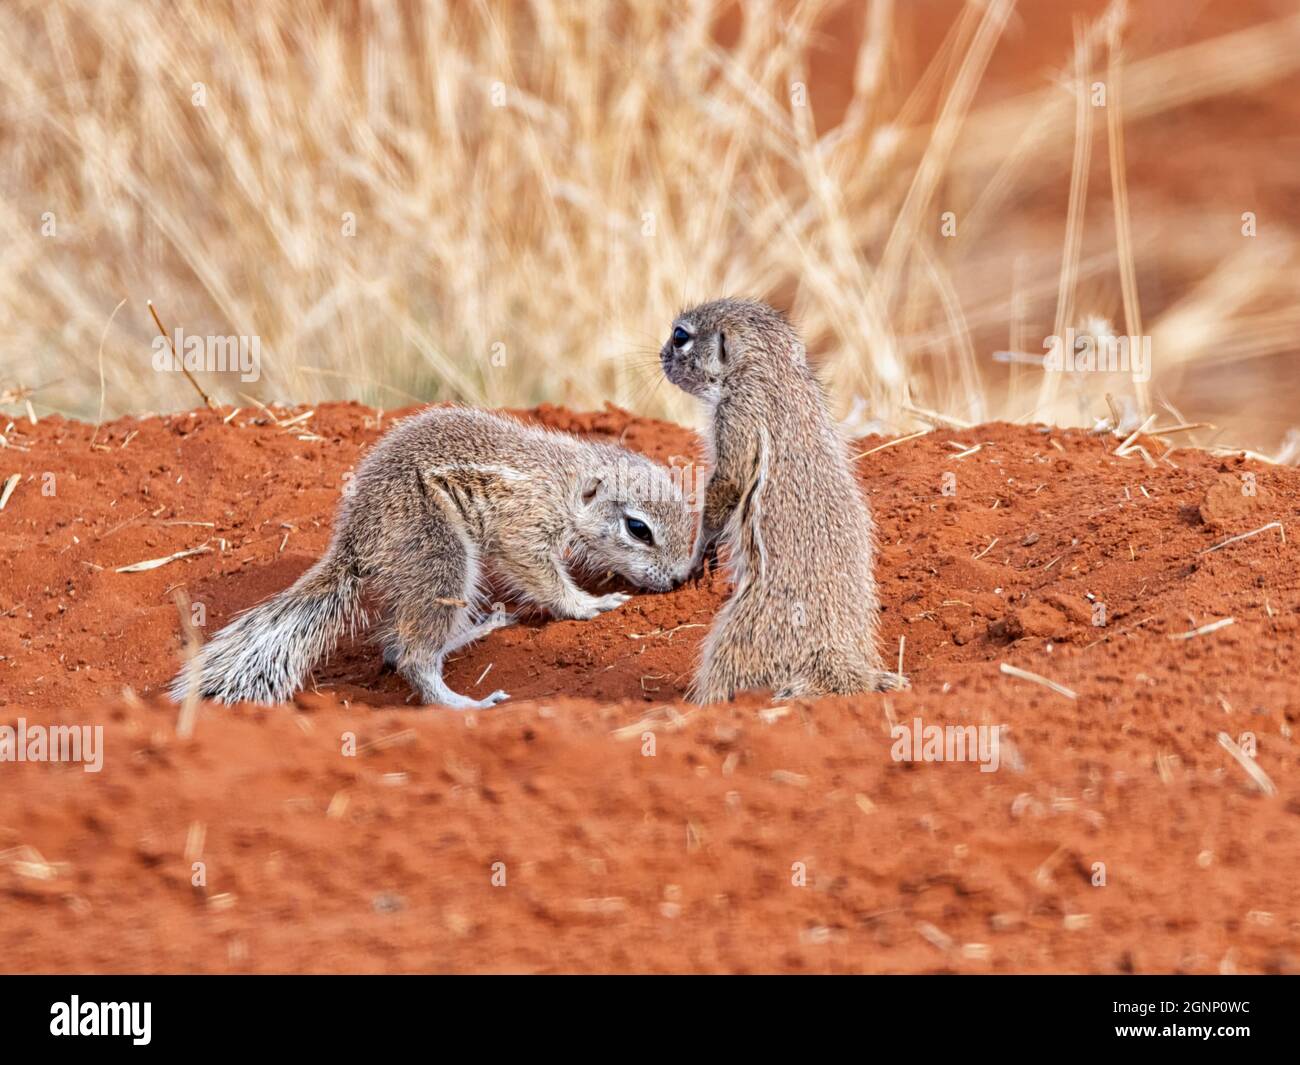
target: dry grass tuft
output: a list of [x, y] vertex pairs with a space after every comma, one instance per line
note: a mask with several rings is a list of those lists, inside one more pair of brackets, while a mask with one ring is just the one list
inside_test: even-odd
[[[689, 421], [694, 408], [660, 380], [654, 356], [672, 313], [686, 302], [727, 293], [763, 296], [790, 308], [824, 367], [836, 403], [856, 431], [914, 431], [928, 416], [967, 426], [995, 416], [1092, 425], [1109, 390], [1140, 424], [1153, 396], [1173, 395], [1195, 366], [1293, 353], [1300, 314], [1284, 280], [1300, 263], [1294, 236], [1280, 223], [1255, 240], [1148, 209], [1130, 169], [1135, 125], [1220, 94], [1263, 91], [1300, 69], [1300, 18], [1292, 17], [1149, 56], [1127, 47], [1124, 3], [1086, 24], [1039, 90], [982, 103], [981, 84], [1027, 15], [1010, 0], [969, 2], [914, 88], [902, 90], [906, 12], [891, 0], [850, 7], [858, 32], [839, 46], [851, 96], [832, 122], [800, 94], [826, 50], [822, 28], [841, 3], [749, 3], [739, 24], [723, 3], [408, 2], [355, 5], [318, 0], [179, 0], [170, 4], [51, 0], [0, 9], [0, 221], [11, 238], [0, 264], [0, 384], [34, 389], [40, 407], [85, 416], [189, 406], [193, 395], [181, 375], [152, 370], [150, 298], [192, 334], [260, 337], [263, 377], [254, 385], [211, 374], [195, 384], [223, 405], [249, 389], [268, 402], [355, 397], [388, 407], [429, 399], [526, 406], [546, 399], [592, 408], [608, 402]], [[1092, 313], [1082, 286], [1100, 284], [1121, 296], [1126, 326], [1153, 334], [1157, 372], [1151, 386], [1104, 377], [1078, 381], [1028, 370], [1042, 337]], [[1020, 200], [1055, 183], [1070, 204], [1050, 233], [1016, 230]], [[1152, 273], [1188, 279], [1138, 310], [1138, 287]], [[1094, 115], [1084, 82], [1105, 75], [1115, 88], [1106, 114]], [[1094, 139], [1103, 142], [1110, 183], [1087, 182]], [[1012, 366], [996, 364], [990, 334], [1010, 324]], [[944, 211], [959, 219], [955, 238], [939, 231]]]

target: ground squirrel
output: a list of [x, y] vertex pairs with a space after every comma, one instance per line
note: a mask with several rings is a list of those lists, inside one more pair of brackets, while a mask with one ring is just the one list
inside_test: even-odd
[[[347, 631], [363, 625], [362, 586], [378, 594], [385, 657], [426, 701], [460, 709], [489, 707], [508, 697], [500, 690], [478, 701], [449, 690], [441, 674], [445, 656], [515, 619], [502, 610], [484, 611], [485, 578], [495, 575], [515, 594], [561, 618], [589, 619], [626, 601], [627, 594], [591, 595], [576, 585], [565, 564], [616, 572], [636, 586], [665, 592], [690, 573], [698, 517], [665, 467], [624, 449], [526, 425], [512, 418], [469, 409], [431, 409], [397, 423], [362, 461], [340, 507], [329, 549], [294, 585], [236, 619], [201, 650], [196, 667], [200, 694], [226, 702], [287, 700], [303, 683], [308, 671]], [[184, 698], [191, 673], [184, 668], [171, 685], [172, 698]]]
[[711, 415], [707, 441], [712, 470], [706, 491], [697, 555], [710, 553], [720, 539], [727, 545], [735, 588], [707, 636], [690, 698], [703, 703], [725, 700], [744, 688], [772, 688], [780, 697], [897, 688], [903, 679], [884, 670], [877, 645], [879, 608], [873, 572], [872, 521], [821, 388], [796, 332], [778, 312], [760, 302], [727, 299], [704, 304], [679, 315], [660, 355], [666, 378], [704, 402]]

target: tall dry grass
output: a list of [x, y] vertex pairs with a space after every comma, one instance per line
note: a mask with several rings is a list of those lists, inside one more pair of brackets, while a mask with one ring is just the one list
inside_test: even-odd
[[[996, 416], [1091, 424], [1112, 392], [1130, 422], [1163, 399], [1174, 409], [1184, 375], [1210, 358], [1258, 359], [1296, 350], [1297, 307], [1284, 279], [1298, 263], [1292, 236], [1276, 230], [1255, 242], [1198, 239], [1129, 205], [1124, 128], [1204, 98], [1264, 88], [1300, 67], [1300, 19], [1281, 19], [1235, 36], [1133, 61], [1124, 58], [1122, 4], [1101, 21], [1081, 22], [1076, 46], [1033, 93], [979, 105], [980, 82], [1013, 18], [1014, 0], [982, 0], [961, 9], [936, 60], [912, 90], [897, 92], [902, 43], [893, 0], [856, 5], [851, 98], [841, 120], [820, 123], [805, 88], [831, 1], [746, 3], [740, 22], [711, 0], [593, 4], [557, 0], [389, 3], [48, 0], [0, 7], [0, 366], [5, 398], [83, 416], [192, 406], [195, 397], [183, 377], [151, 370], [151, 298], [171, 329], [261, 337], [264, 377], [252, 386], [210, 377], [204, 386], [222, 401], [357, 398], [388, 407], [437, 398], [522, 406], [549, 399], [589, 408], [607, 401], [688, 421], [690, 405], [658, 379], [653, 355], [680, 305], [724, 293], [769, 297], [791, 310], [822, 363], [837, 406], [859, 427], [910, 428], [923, 410], [969, 423]], [[995, 346], [1042, 354], [1042, 336], [1093, 311], [1078, 294], [1096, 282], [1113, 288], [1116, 328], [1143, 320], [1138, 295], [1144, 268], [1172, 256], [1189, 284], [1142, 326], [1156, 341], [1156, 377], [1148, 389], [1123, 380], [1072, 380], [992, 359]], [[1071, 189], [1070, 208], [1048, 234], [1016, 228], [1019, 200], [1048, 184]], [[1086, 214], [1090, 155], [1109, 160], [1111, 208]], [[1109, 112], [1093, 112], [1077, 92], [1099, 76], [1114, 84]], [[960, 223], [955, 238], [941, 235], [940, 215], [951, 209]]]

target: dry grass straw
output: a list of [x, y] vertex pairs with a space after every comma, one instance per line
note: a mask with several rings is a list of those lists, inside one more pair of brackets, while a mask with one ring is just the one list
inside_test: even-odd
[[[1206, 360], [1257, 360], [1292, 350], [1300, 316], [1283, 281], [1300, 259], [1284, 226], [1253, 242], [1206, 238], [1206, 226], [1130, 204], [1124, 145], [1140, 123], [1218, 94], [1261, 91], [1300, 68], [1300, 16], [1130, 61], [1123, 52], [1124, 3], [1080, 27], [1073, 56], [1061, 55], [1060, 84], [981, 106], [979, 86], [1000, 55], [1015, 60], [1003, 33], [1017, 14], [1013, 0], [969, 2], [912, 91], [898, 90], [909, 32], [895, 0], [867, 2], [843, 69], [853, 91], [834, 125], [800, 98], [832, 0], [746, 3], [734, 43], [721, 44], [722, 2], [563, 4], [552, 0], [346, 5], [320, 0], [182, 0], [163, 6], [55, 0], [0, 8], [1, 221], [12, 239], [0, 264], [0, 384], [34, 387], [44, 408], [90, 417], [191, 405], [183, 376], [152, 371], [150, 298], [194, 334], [261, 338], [261, 381], [196, 374], [201, 393], [222, 404], [249, 389], [267, 402], [459, 400], [479, 404], [616, 404], [688, 421], [694, 405], [661, 382], [653, 357], [674, 310], [719, 293], [764, 296], [789, 307], [822, 365], [839, 412], [858, 411], [853, 429], [900, 432], [918, 429], [918, 408], [966, 425], [996, 416], [1088, 425], [1106, 384], [1073, 396], [1057, 376], [993, 365], [985, 336], [1008, 329], [1034, 353], [1042, 336], [1094, 311], [1080, 295], [1082, 282], [1118, 287], [1129, 332], [1150, 328], [1157, 356], [1155, 394], [1174, 392]], [[1019, 202], [1046, 183], [1071, 189], [1065, 232], [1014, 233]], [[1106, 128], [1112, 210], [1088, 214], [1086, 192], [1095, 125]], [[1146, 270], [1195, 279], [1144, 326], [1136, 280]], [[1084, 85], [1104, 68], [1111, 98], [1103, 118], [1088, 104]], [[956, 238], [942, 239], [937, 218], [950, 209], [960, 219]], [[1143, 418], [1149, 406], [1145, 386], [1130, 385], [1132, 403]], [[1085, 239], [1110, 213], [1115, 234]], [[49, 213], [58, 232], [44, 237], [35, 223]]]
[[1187, 640], [1196, 638], [1216, 632], [1235, 624], [1235, 618], [1227, 617], [1182, 633], [1168, 634], [1168, 639], [1175, 640]]
[[1277, 794], [1276, 786], [1266, 772], [1260, 767], [1252, 756], [1248, 754], [1226, 733], [1219, 732], [1217, 738], [1219, 743], [1233, 758], [1247, 774], [1258, 790], [1266, 796], [1273, 796]]
[[121, 566], [115, 568], [114, 572], [121, 573], [131, 573], [148, 571], [187, 557], [210, 552], [214, 549], [205, 543], [197, 547], [183, 550], [161, 557]]
[[1219, 550], [1229, 545], [1255, 536], [1275, 528], [1279, 529], [1282, 543], [1285, 544], [1285, 526], [1280, 522], [1275, 521], [1250, 531], [1230, 537], [1203, 550], [1201, 554], [1211, 553]]
[[1002, 662], [999, 667], [1002, 674], [1035, 683], [1067, 698], [1074, 700], [1078, 698], [1077, 693], [1073, 690], [1039, 674], [1019, 668], [1008, 663]]

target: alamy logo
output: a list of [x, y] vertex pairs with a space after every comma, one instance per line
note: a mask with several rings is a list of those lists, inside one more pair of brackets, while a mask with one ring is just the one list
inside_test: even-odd
[[100, 772], [103, 760], [103, 726], [75, 725], [28, 725], [25, 718], [20, 717], [16, 726], [0, 725], [0, 762], [82, 762], [84, 772]]
[[996, 772], [1000, 764], [1000, 742], [1003, 725], [955, 726], [923, 725], [921, 718], [915, 718], [911, 724], [897, 723], [891, 729], [891, 737], [894, 741], [890, 754], [895, 761], [952, 762], [956, 761], [979, 762], [981, 772]]
[[157, 372], [203, 371], [210, 372], [238, 372], [242, 381], [251, 382], [260, 379], [260, 336], [186, 335], [182, 328], [177, 328], [172, 339], [163, 334], [154, 338], [152, 364]]
[[1043, 346], [1047, 353], [1043, 360], [1044, 369], [1049, 372], [1065, 372], [1130, 373], [1135, 382], [1150, 381], [1152, 369], [1151, 336], [1117, 336], [1101, 333], [1077, 332], [1072, 328], [1067, 328], [1065, 338], [1053, 334], [1044, 339]]
[[644, 462], [632, 462], [620, 457], [614, 470], [610, 489], [614, 498], [627, 502], [673, 502], [682, 499], [691, 509], [701, 509], [704, 505], [706, 478], [704, 469], [696, 464], [674, 465], [666, 467], [647, 466]]
[[69, 1002], [54, 1002], [51, 1007], [50, 1034], [56, 1036], [131, 1036], [134, 1045], [149, 1045], [151, 1038], [151, 1003], [101, 1002], [83, 1002], [74, 994]]

